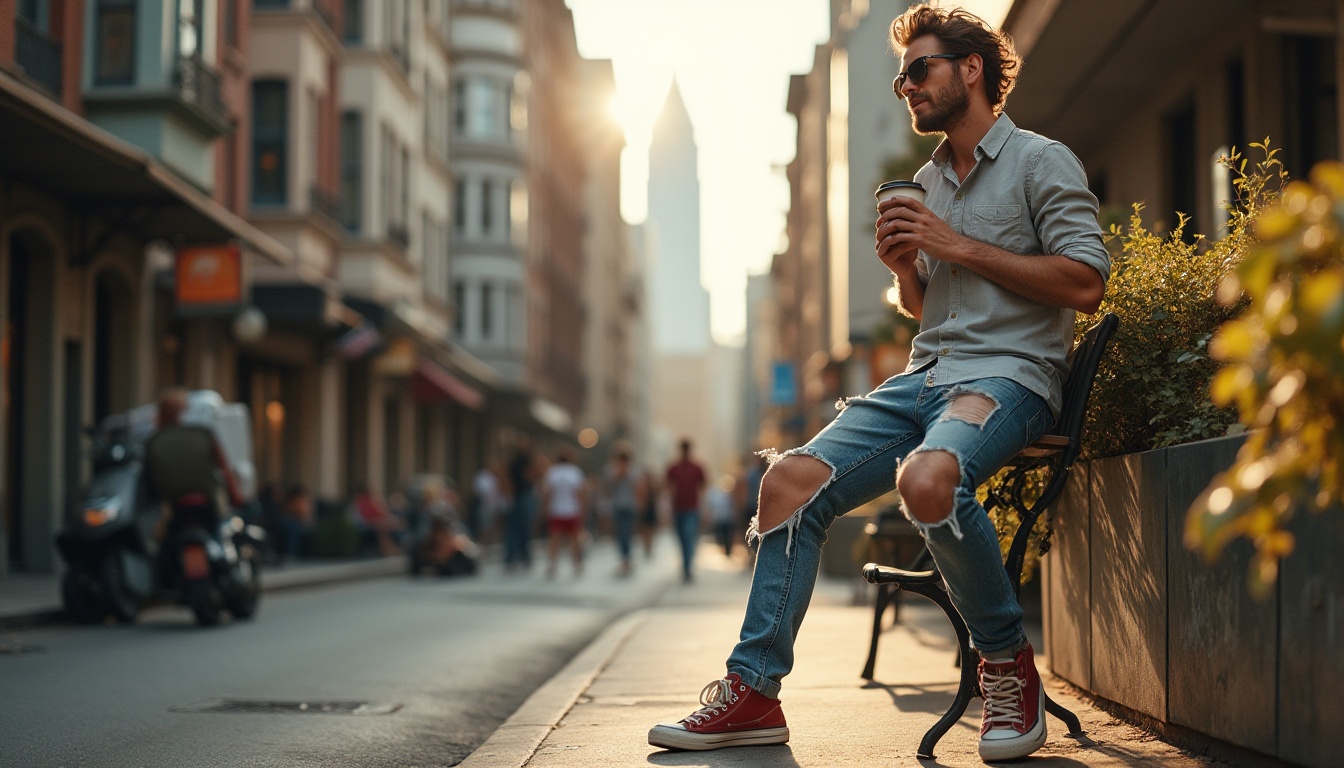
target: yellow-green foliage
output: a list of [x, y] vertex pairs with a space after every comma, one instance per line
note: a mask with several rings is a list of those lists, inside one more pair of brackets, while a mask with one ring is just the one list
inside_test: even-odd
[[[1217, 285], [1236, 268], [1255, 239], [1253, 224], [1283, 185], [1282, 166], [1266, 144], [1254, 144], [1266, 157], [1248, 172], [1246, 162], [1236, 153], [1222, 161], [1232, 172], [1236, 198], [1226, 209], [1229, 216], [1223, 238], [1214, 240], [1201, 235], [1186, 236], [1187, 217], [1181, 214], [1174, 230], [1163, 236], [1150, 231], [1142, 222], [1143, 205], [1135, 204], [1127, 227], [1112, 226], [1107, 242], [1112, 251], [1112, 274], [1100, 311], [1114, 311], [1122, 320], [1097, 373], [1084, 435], [1083, 456], [1098, 457], [1134, 452], [1224, 435], [1239, 428], [1235, 410], [1214, 404], [1209, 396], [1209, 384], [1218, 364], [1208, 354], [1208, 343], [1219, 326], [1238, 312], [1238, 307], [1216, 301]], [[1095, 321], [1095, 317], [1078, 316], [1079, 334]]]
[[1218, 477], [1190, 510], [1186, 531], [1187, 544], [1213, 557], [1234, 537], [1250, 538], [1257, 552], [1250, 576], [1253, 587], [1262, 594], [1277, 576], [1279, 560], [1293, 550], [1293, 538], [1283, 525], [1297, 509], [1319, 511], [1344, 499], [1344, 233], [1344, 165], [1329, 161], [1312, 169], [1309, 183], [1296, 181], [1286, 187], [1280, 201], [1261, 215], [1255, 229], [1260, 241], [1219, 290], [1225, 306], [1249, 298], [1249, 310], [1220, 329], [1211, 346], [1214, 357], [1226, 363], [1213, 381], [1213, 401], [1234, 407], [1251, 432], [1234, 465]]

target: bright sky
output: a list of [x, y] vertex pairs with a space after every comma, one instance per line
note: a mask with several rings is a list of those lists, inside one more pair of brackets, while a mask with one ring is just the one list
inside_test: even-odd
[[[622, 158], [622, 212], [628, 222], [641, 223], [646, 217], [647, 153], [652, 125], [662, 108], [674, 74], [690, 112], [698, 150], [701, 193], [701, 277], [711, 295], [711, 329], [720, 343], [739, 343], [745, 328], [745, 288], [747, 275], [766, 271], [775, 252], [781, 249], [789, 194], [784, 168], [795, 153], [795, 122], [785, 109], [790, 74], [810, 71], [816, 46], [829, 38], [829, 0], [566, 0], [574, 15], [580, 52], [585, 58], [613, 60], [618, 92], [613, 110], [626, 131], [628, 146]], [[966, 0], [958, 4], [996, 24], [1001, 20], [1011, 0]], [[905, 5], [873, 0], [877, 12]]]

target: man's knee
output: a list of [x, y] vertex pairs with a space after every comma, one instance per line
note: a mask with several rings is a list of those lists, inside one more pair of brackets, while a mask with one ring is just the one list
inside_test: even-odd
[[897, 477], [897, 489], [909, 514], [919, 522], [931, 524], [944, 520], [952, 513], [954, 492], [960, 481], [960, 466], [955, 456], [948, 452], [935, 450], [917, 453], [907, 459], [902, 465]]
[[808, 502], [831, 477], [831, 468], [821, 460], [804, 454], [793, 454], [783, 458], [770, 467], [762, 478], [758, 516], [758, 530], [763, 533], [772, 530], [782, 524], [798, 509]]

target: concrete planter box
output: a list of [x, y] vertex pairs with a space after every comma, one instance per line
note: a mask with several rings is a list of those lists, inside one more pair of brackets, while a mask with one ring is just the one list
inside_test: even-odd
[[1253, 549], [1243, 540], [1227, 550], [1217, 563], [1207, 564], [1182, 544], [1185, 511], [1216, 474], [1230, 466], [1245, 438], [1235, 436], [1078, 464], [1053, 513], [1053, 548], [1043, 565], [1044, 629], [1051, 671], [1090, 692], [1154, 720], [1314, 768], [1339, 765], [1344, 746], [1344, 622], [1344, 512], [1336, 509], [1319, 516], [1305, 515], [1293, 521], [1298, 549], [1284, 562], [1275, 592], [1263, 602], [1250, 598], [1245, 580]]

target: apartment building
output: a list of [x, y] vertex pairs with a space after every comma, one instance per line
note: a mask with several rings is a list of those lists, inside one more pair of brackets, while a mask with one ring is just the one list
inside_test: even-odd
[[245, 113], [227, 47], [247, 34], [245, 17], [222, 26], [222, 17], [172, 3], [36, 1], [0, 4], [0, 131], [7, 145], [0, 157], [0, 427], [1, 515], [0, 573], [10, 570], [50, 571], [57, 566], [53, 543], [67, 500], [87, 472], [82, 428], [107, 415], [150, 400], [167, 383], [216, 388], [232, 398], [236, 393], [231, 367], [242, 343], [233, 322], [248, 300], [245, 288], [251, 271], [261, 265], [291, 266], [293, 251], [239, 216], [234, 176], [219, 173], [220, 140]]

